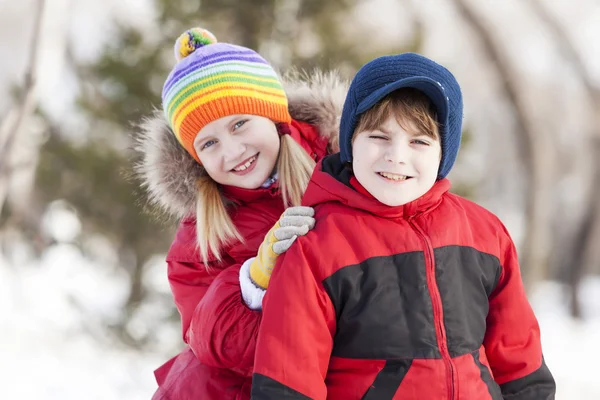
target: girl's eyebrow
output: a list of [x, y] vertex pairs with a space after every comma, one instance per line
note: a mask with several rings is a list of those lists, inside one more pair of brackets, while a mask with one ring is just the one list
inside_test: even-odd
[[194, 141], [194, 142], [199, 143], [207, 139], [207, 138], [212, 135], [205, 133], [204, 135], [200, 133], [198, 133], [195, 138]]
[[228, 129], [231, 131], [234, 125], [239, 121], [247, 118], [247, 115], [245, 114], [241, 114], [239, 115], [231, 116], [231, 118], [227, 123]]
[[194, 140], [194, 144], [201, 144], [206, 141], [209, 140], [215, 139], [217, 135], [212, 132], [205, 132], [204, 134], [200, 134], [200, 133], [197, 134], [195, 139]]
[[229, 131], [231, 131], [237, 120], [238, 120], [239, 116], [232, 116], [227, 122], [227, 124], [226, 124]]

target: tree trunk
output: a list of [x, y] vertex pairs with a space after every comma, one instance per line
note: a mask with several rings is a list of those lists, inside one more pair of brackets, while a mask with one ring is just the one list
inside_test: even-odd
[[552, 156], [553, 152], [547, 140], [536, 140], [536, 129], [535, 122], [527, 110], [525, 100], [521, 94], [522, 88], [518, 83], [518, 78], [511, 64], [508, 56], [503, 52], [499, 43], [492, 30], [474, 10], [467, 0], [455, 0], [454, 2], [460, 14], [471, 27], [481, 41], [486, 55], [496, 67], [496, 71], [501, 81], [501, 86], [505, 96], [513, 107], [517, 127], [515, 131], [518, 155], [519, 159], [525, 170], [525, 234], [520, 256], [524, 282], [527, 287], [538, 281], [548, 277], [548, 252], [549, 248], [548, 205], [545, 200], [549, 179], [552, 175], [549, 160]]
[[144, 266], [147, 259], [144, 255], [137, 251], [135, 253], [135, 264], [130, 274], [131, 279], [129, 296], [125, 306], [127, 314], [127, 320], [131, 317], [143, 300], [145, 295], [143, 284]]
[[32, 115], [35, 109], [35, 89], [37, 74], [37, 70], [38, 56], [40, 44], [41, 28], [45, 4], [45, 0], [38, 0], [35, 6], [35, 15], [33, 35], [30, 44], [29, 51], [30, 51], [20, 100], [15, 107], [15, 111], [16, 115], [14, 121], [5, 120], [2, 126], [2, 147], [0, 147], [0, 215], [8, 194], [8, 186], [10, 181], [11, 171], [10, 165], [12, 158], [14, 144], [28, 118]]
[[593, 232], [594, 224], [600, 211], [600, 99], [600, 90], [595, 84], [580, 54], [575, 48], [567, 33], [556, 19], [552, 17], [548, 11], [539, 0], [536, 0], [528, 3], [548, 28], [553, 36], [565, 60], [571, 64], [583, 84], [589, 101], [593, 108], [593, 128], [592, 135], [593, 167], [594, 171], [592, 175], [590, 184], [592, 189], [584, 203], [584, 212], [578, 223], [573, 239], [570, 252], [563, 257], [563, 265], [562, 269], [566, 272], [570, 290], [570, 308], [572, 316], [576, 318], [581, 318], [581, 309], [579, 297], [579, 285], [585, 273], [586, 255], [591, 254], [595, 245]]

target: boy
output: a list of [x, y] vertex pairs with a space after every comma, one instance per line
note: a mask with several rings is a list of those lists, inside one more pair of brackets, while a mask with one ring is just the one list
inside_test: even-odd
[[340, 131], [341, 153], [327, 157], [316, 168], [304, 197], [304, 205], [315, 207], [316, 228], [303, 237], [299, 237], [275, 268], [264, 308], [256, 353], [252, 399], [488, 399], [541, 400], [554, 398], [555, 383], [542, 357], [539, 328], [523, 289], [515, 247], [503, 225], [494, 215], [474, 203], [448, 192], [451, 183], [445, 178], [454, 163], [459, 148], [462, 125], [462, 97], [458, 83], [448, 70], [425, 57], [410, 53], [377, 58], [361, 68], [352, 82], [343, 110]]

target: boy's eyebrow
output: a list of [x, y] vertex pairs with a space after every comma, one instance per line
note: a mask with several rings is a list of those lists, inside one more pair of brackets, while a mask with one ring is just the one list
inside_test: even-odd
[[[427, 133], [420, 131], [416, 129], [407, 129], [407, 132], [413, 137], [431, 137]], [[380, 131], [387, 135], [392, 136], [392, 132], [388, 130], [384, 127], [383, 126], [379, 126], [376, 130]]]
[[393, 134], [385, 128], [386, 127], [380, 126], [375, 129], [376, 130], [380, 131], [386, 134], [391, 136]]
[[415, 130], [410, 132], [411, 133], [413, 137], [427, 137], [431, 138], [432, 137], [428, 134], [420, 131]]

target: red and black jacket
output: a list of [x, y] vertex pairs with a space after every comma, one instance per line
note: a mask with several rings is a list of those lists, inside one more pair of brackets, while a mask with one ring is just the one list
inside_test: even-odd
[[497, 217], [478, 205], [449, 192], [449, 180], [438, 181], [429, 192], [413, 202], [397, 207], [383, 205], [367, 193], [341, 163], [338, 154], [325, 158], [317, 167], [305, 195], [305, 205], [314, 207], [317, 222], [313, 231], [298, 240], [277, 262], [263, 305], [263, 317], [258, 338], [251, 399], [478, 399], [545, 400], [554, 398], [555, 382], [543, 360], [538, 323], [525, 295], [514, 245], [505, 228]]

